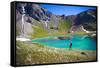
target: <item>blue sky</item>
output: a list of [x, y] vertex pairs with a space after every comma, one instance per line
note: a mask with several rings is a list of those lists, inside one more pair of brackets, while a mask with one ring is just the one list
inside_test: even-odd
[[90, 9], [97, 9], [94, 7], [90, 7], [76, 6], [71, 6], [65, 5], [67, 6], [63, 5], [53, 5], [47, 4], [49, 5], [45, 4], [41, 4], [41, 6], [54, 14], [59, 15], [65, 14], [66, 16], [69, 15], [74, 15], [87, 10]]

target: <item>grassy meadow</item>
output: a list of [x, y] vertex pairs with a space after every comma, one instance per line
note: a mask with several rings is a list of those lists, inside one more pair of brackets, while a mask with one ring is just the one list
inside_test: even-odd
[[95, 51], [91, 50], [72, 50], [66, 49], [54, 48], [46, 46], [41, 45], [36, 43], [27, 42], [23, 42], [17, 41], [16, 46], [16, 64], [19, 65], [28, 65], [37, 64], [41, 64], [56, 63], [60, 63], [69, 62], [73, 62], [88, 61], [95, 61], [96, 59], [96, 51], [94, 50]]

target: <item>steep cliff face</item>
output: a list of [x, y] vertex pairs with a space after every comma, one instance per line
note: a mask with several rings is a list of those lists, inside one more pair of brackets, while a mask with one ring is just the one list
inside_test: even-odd
[[[26, 14], [26, 12], [25, 8], [26, 4], [19, 4], [21, 3], [17, 4], [16, 11], [16, 30], [17, 34], [16, 32], [17, 36], [22, 37], [28, 37], [30, 33], [31, 34], [33, 32], [32, 28], [31, 17]], [[30, 20], [30, 21], [29, 22], [29, 20]]]

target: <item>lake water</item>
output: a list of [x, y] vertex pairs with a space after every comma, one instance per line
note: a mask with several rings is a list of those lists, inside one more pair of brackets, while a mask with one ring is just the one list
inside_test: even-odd
[[[88, 36], [73, 36], [71, 42], [72, 40], [72, 48], [75, 49], [88, 50], [96, 50], [96, 41]], [[49, 46], [57, 48], [69, 48], [70, 42], [70, 40], [69, 39], [63, 40], [61, 40], [53, 38], [39, 38], [41, 39], [36, 39], [31, 41], [37, 43], [44, 45], [45, 46]]]

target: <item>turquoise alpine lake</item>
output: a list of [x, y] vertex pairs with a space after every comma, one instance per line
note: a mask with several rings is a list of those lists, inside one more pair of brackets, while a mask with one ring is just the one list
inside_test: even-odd
[[[77, 35], [73, 36], [71, 40], [72, 44], [72, 49], [76, 49], [85, 50], [96, 50], [96, 40], [95, 40], [92, 38], [86, 35], [84, 36], [75, 36]], [[45, 46], [49, 46], [57, 48], [69, 48], [70, 44], [70, 40], [68, 39], [61, 40], [59, 39], [55, 39], [55, 37], [47, 37], [43, 38], [40, 38], [32, 40], [33, 43], [37, 43]]]

